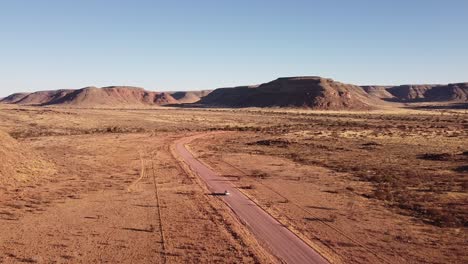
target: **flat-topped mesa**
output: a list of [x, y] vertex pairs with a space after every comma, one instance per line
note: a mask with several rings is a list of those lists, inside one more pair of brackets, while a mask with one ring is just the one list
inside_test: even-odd
[[318, 76], [294, 76], [290, 77], [280, 77], [273, 81], [280, 80], [324, 80], [333, 81], [332, 79], [328, 78], [326, 78]]
[[200, 104], [213, 107], [217, 106], [222, 107], [301, 107], [315, 109], [371, 109], [374, 98], [367, 94], [361, 87], [353, 85], [339, 83], [331, 79], [314, 76], [302, 76], [300, 77], [283, 77], [260, 85], [254, 89], [247, 88], [247, 86], [241, 87], [217, 89], [200, 101]]
[[86, 88], [90, 88], [105, 89], [121, 89], [138, 90], [145, 90], [145, 89], [141, 87], [131, 86], [107, 86], [99, 88], [92, 86]]

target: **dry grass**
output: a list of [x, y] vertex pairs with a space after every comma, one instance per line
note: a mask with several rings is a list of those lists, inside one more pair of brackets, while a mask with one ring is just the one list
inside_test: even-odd
[[[337, 116], [333, 119], [325, 115], [321, 118], [304, 117], [311, 123], [293, 124], [283, 122], [266, 130], [261, 134], [252, 134], [228, 142], [226, 152], [245, 152], [286, 157], [300, 164], [325, 166], [338, 172], [350, 173], [358, 179], [372, 183], [374, 187], [373, 193], [366, 193], [366, 197], [382, 200], [391, 206], [403, 209], [402, 213], [409, 213], [435, 225], [459, 227], [468, 225], [468, 218], [466, 204], [466, 187], [468, 179], [463, 168], [468, 162], [466, 120], [457, 115], [452, 116], [416, 115], [390, 116], [357, 114], [353, 116]], [[459, 198], [450, 197], [457, 192]]]

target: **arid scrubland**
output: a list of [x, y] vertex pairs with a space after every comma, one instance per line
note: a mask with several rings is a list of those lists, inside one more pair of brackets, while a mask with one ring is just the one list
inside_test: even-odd
[[171, 151], [174, 140], [186, 136], [203, 133], [204, 137], [188, 145], [196, 155], [282, 223], [335, 263], [374, 262], [465, 263], [468, 259], [466, 251], [468, 189], [468, 116], [466, 111], [430, 111], [403, 109], [387, 111], [368, 111], [344, 112], [273, 109], [194, 109], [172, 108], [137, 109], [69, 109], [0, 105], [0, 129], [17, 145], [31, 150], [28, 155], [51, 167], [28, 179], [24, 177], [0, 188], [0, 262], [101, 261], [158, 259], [169, 263], [222, 261], [271, 263], [274, 259], [255, 239], [218, 198], [209, 194], [200, 180], [182, 167]]

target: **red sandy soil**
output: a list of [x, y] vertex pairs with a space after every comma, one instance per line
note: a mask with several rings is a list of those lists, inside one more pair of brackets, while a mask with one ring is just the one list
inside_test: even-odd
[[112, 262], [117, 263], [206, 263], [221, 262], [242, 263], [269, 262], [274, 261], [242, 227], [217, 198], [207, 195], [194, 178], [181, 169], [178, 161], [173, 158], [169, 150], [169, 144], [176, 138], [168, 134], [153, 137], [146, 134], [120, 135], [93, 135], [37, 138], [21, 142], [27, 146], [45, 152], [58, 168], [52, 179], [36, 182], [20, 189], [0, 192], [0, 263], [32, 262], [43, 263], [59, 262], [78, 263]]

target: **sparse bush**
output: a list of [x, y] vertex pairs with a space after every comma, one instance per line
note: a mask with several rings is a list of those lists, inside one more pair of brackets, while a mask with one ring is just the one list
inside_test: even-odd
[[248, 185], [239, 187], [240, 189], [244, 189], [249, 190], [255, 189], [255, 186], [253, 185]]
[[462, 165], [464, 166], [460, 166], [456, 168], [455, 169], [456, 172], [460, 172], [463, 173], [468, 172], [468, 165]]
[[453, 155], [452, 155], [448, 153], [442, 153], [438, 154], [432, 153], [426, 153], [424, 154], [419, 156], [419, 158], [429, 160], [446, 161], [450, 160], [451, 159]]

